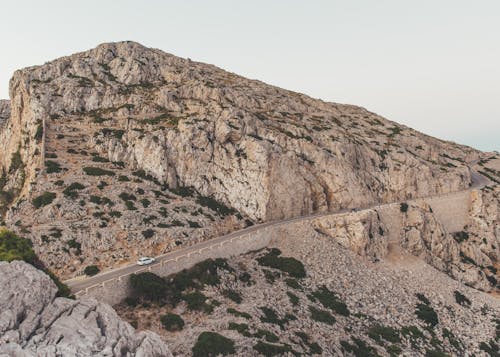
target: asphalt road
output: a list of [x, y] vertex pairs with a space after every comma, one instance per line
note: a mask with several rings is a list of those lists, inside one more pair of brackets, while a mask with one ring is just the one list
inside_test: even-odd
[[[272, 221], [256, 225], [240, 230], [187, 247], [155, 257], [156, 262], [148, 266], [160, 265], [162, 261], [177, 258], [221, 242], [228, 241], [233, 238], [271, 226], [277, 226], [303, 220], [307, 220], [318, 217], [345, 213], [350, 211], [350, 209], [344, 209], [334, 212], [326, 212], [282, 220], [276, 221]], [[138, 266], [135, 262], [128, 265], [120, 267], [100, 273], [92, 277], [83, 276], [64, 281], [71, 289], [74, 294], [91, 286], [102, 283], [108, 280], [114, 279], [124, 275], [128, 275], [145, 268], [145, 266]], [[489, 184], [489, 180], [471, 168], [470, 168], [472, 184], [469, 189], [477, 189], [485, 186]], [[391, 204], [391, 203], [379, 205], [378, 204], [362, 208], [363, 210]], [[478, 161], [469, 163], [472, 166]]]

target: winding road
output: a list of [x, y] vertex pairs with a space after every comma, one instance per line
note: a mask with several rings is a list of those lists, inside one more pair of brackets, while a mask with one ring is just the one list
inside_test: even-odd
[[[91, 277], [83, 276], [64, 281], [75, 294], [92, 286], [106, 282], [106, 281], [115, 279], [121, 276], [128, 275], [141, 271], [148, 270], [148, 267], [152, 267], [160, 264], [164, 261], [179, 258], [204, 248], [209, 248], [214, 245], [242, 236], [249, 233], [264, 229], [268, 227], [274, 227], [295, 222], [308, 220], [320, 217], [347, 213], [352, 209], [344, 209], [334, 212], [325, 212], [319, 213], [276, 221], [272, 221], [256, 225], [222, 236], [198, 243], [190, 246], [155, 257], [156, 261], [147, 267], [139, 266], [134, 263], [121, 267], [106, 271]], [[469, 163], [469, 168], [471, 175], [471, 186], [465, 191], [473, 189], [479, 189], [489, 184], [491, 182], [472, 168], [480, 160], [476, 160]], [[399, 202], [391, 202], [393, 203], [377, 204], [361, 209], [366, 210], [393, 204]], [[445, 196], [451, 193], [446, 194], [417, 198], [422, 199]]]

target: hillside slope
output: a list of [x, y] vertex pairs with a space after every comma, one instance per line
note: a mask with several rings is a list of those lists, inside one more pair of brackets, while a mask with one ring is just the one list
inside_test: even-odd
[[62, 276], [73, 276], [90, 264], [109, 266], [147, 254], [157, 254], [260, 221], [279, 219], [348, 207], [363, 207], [378, 202], [388, 202], [461, 190], [471, 185], [470, 171], [466, 163], [479, 158], [479, 152], [470, 148], [432, 138], [385, 119], [360, 107], [325, 102], [232, 74], [213, 66], [180, 58], [130, 42], [102, 44], [95, 49], [15, 72], [10, 84], [10, 102], [0, 102], [0, 117], [8, 117], [0, 128], [1, 211], [11, 207], [5, 217], [6, 224], [32, 240], [39, 255]]

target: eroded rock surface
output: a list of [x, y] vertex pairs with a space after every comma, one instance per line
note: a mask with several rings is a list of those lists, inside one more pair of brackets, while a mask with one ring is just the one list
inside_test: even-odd
[[[478, 157], [478, 152], [470, 148], [432, 138], [383, 118], [360, 107], [329, 103], [232, 74], [213, 66], [181, 58], [131, 42], [102, 44], [95, 49], [15, 72], [10, 84], [11, 114], [0, 131], [0, 167], [6, 177], [4, 207], [12, 207], [6, 218], [7, 225], [33, 240], [38, 254], [49, 266], [63, 276], [78, 274], [88, 264], [113, 265], [146, 254], [157, 254], [243, 227], [250, 221], [265, 221], [348, 207], [365, 207], [376, 202], [386, 202], [462, 190], [470, 184], [470, 173], [466, 163]], [[52, 201], [37, 209], [31, 203], [46, 192], [57, 194]], [[202, 198], [207, 196], [236, 211], [221, 215], [216, 206]], [[108, 173], [92, 176], [82, 170], [86, 167], [105, 169]], [[71, 184], [80, 184], [84, 187], [64, 193]], [[136, 201], [130, 196], [120, 196], [123, 192], [135, 195]]]
[[110, 306], [99, 303], [93, 299], [72, 300], [65, 298], [56, 298], [57, 288], [46, 274], [23, 262], [15, 261], [11, 263], [0, 262], [0, 334], [0, 355], [17, 356], [156, 356], [171, 356], [169, 349], [156, 334], [149, 332], [137, 332], [127, 323], [121, 320]]

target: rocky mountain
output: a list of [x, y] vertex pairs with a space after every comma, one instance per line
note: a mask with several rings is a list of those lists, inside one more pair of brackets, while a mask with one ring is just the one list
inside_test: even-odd
[[45, 274], [21, 262], [0, 263], [0, 355], [153, 355], [205, 356], [214, 345], [222, 353], [245, 355], [447, 356], [496, 356], [500, 347], [500, 306], [498, 298], [500, 259], [500, 156], [424, 135], [359, 107], [327, 102], [251, 80], [209, 65], [181, 58], [131, 42], [102, 44], [94, 49], [14, 72], [10, 85], [10, 100], [0, 100], [0, 224], [30, 240], [39, 259], [62, 279], [76, 277], [92, 266], [94, 272], [123, 265], [143, 255], [155, 256], [258, 223], [328, 212], [349, 213], [311, 217], [307, 222], [286, 222], [267, 249], [224, 260], [206, 261], [167, 279], [146, 275], [157, 287], [154, 300], [136, 292], [115, 308], [120, 316], [143, 332], [136, 332], [109, 307], [89, 298], [74, 300], [55, 297], [56, 288]]
[[92, 299], [73, 300], [65, 298], [56, 298], [57, 287], [47, 275], [24, 262], [15, 261], [11, 263], [0, 262], [0, 304], [2, 313], [0, 319], [0, 355], [5, 356], [145, 356], [171, 356], [169, 349], [156, 334], [149, 332], [137, 332], [127, 323], [121, 320], [113, 309]]
[[480, 153], [470, 148], [432, 138], [383, 118], [360, 107], [329, 103], [238, 76], [213, 66], [181, 58], [131, 42], [102, 44], [95, 49], [15, 72], [10, 84], [10, 102], [0, 102], [1, 116], [8, 116], [0, 131], [0, 167], [2, 172], [0, 210], [4, 212], [7, 226], [30, 238], [41, 258], [64, 278], [78, 274], [88, 265], [112, 266], [144, 254], [157, 254], [218, 235], [257, 222], [353, 207], [364, 207], [377, 202], [389, 202], [461, 190], [470, 186], [471, 178], [467, 162], [478, 159]]

